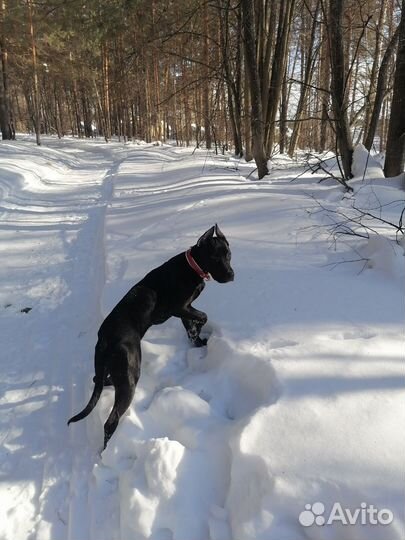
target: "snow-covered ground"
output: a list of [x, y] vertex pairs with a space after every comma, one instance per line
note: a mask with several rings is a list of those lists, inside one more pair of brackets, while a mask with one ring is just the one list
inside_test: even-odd
[[[246, 178], [254, 167], [231, 159], [174, 147], [47, 138], [39, 149], [29, 137], [0, 144], [0, 323], [1, 327], [0, 418], [0, 539], [10, 540], [404, 540], [405, 465], [404, 348], [404, 251], [381, 235], [395, 236], [391, 227], [373, 223], [368, 239], [330, 233], [344, 215], [357, 215], [353, 204], [390, 221], [398, 221], [405, 197], [398, 179], [383, 180], [378, 164], [356, 151], [352, 197], [333, 181], [317, 183], [323, 176], [309, 174], [298, 164], [280, 157], [270, 177], [260, 182]], [[231, 243], [235, 281], [231, 284], [209, 283], [196, 305], [208, 313], [211, 336], [206, 349], [190, 349], [181, 323], [176, 319], [150, 329], [144, 337], [142, 374], [133, 403], [101, 457], [102, 426], [112, 404], [113, 390], [107, 389], [90, 417], [68, 428], [65, 421], [84, 406], [92, 389], [93, 353], [99, 323], [124, 293], [149, 270], [188, 247], [217, 221]]]

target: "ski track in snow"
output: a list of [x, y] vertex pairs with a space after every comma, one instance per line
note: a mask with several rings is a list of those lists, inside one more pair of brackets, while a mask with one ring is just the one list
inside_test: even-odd
[[[44, 242], [31, 241], [32, 260], [38, 274], [25, 301], [36, 315], [21, 321], [22, 314], [16, 315], [15, 325], [29, 323], [24, 331], [40, 338], [30, 344], [35, 352], [37, 376], [31, 381], [26, 390], [18, 388], [15, 392], [21, 394], [20, 403], [29, 403], [39, 395], [42, 401], [37, 406], [45, 412], [29, 437], [25, 436], [22, 441], [29, 446], [35, 433], [39, 434], [41, 443], [51, 442], [50, 446], [38, 448], [29, 461], [17, 451], [10, 453], [10, 469], [17, 469], [28, 478], [32, 475], [32, 481], [18, 489], [9, 509], [4, 509], [10, 523], [12, 514], [19, 520], [19, 500], [26, 490], [30, 490], [31, 515], [29, 521], [25, 515], [26, 538], [63, 538], [76, 540], [89, 537], [88, 487], [91, 483], [91, 469], [94, 458], [83, 450], [74, 455], [66, 444], [66, 436], [55, 441], [55, 434], [66, 426], [66, 412], [80, 408], [87, 388], [76, 375], [87, 368], [84, 361], [89, 354], [87, 334], [96, 331], [97, 323], [101, 318], [99, 300], [104, 284], [104, 224], [106, 207], [111, 198], [113, 180], [120, 164], [113, 152], [82, 145], [84, 156], [79, 159], [66, 159], [64, 168], [59, 166], [65, 153], [51, 147], [38, 154], [37, 166], [47, 177], [31, 170], [25, 161], [31, 147], [27, 145], [17, 149], [11, 160], [2, 163], [11, 176], [2, 183], [1, 230], [7, 242], [7, 231], [17, 227], [23, 240], [14, 240], [13, 252], [19, 255], [17, 268], [21, 267], [21, 277], [30, 270], [29, 260], [26, 268], [22, 261], [31, 236], [35, 239], [36, 231], [46, 231]], [[51, 323], [48, 336], [41, 335], [41, 311], [45, 312], [47, 300], [55, 306], [55, 318]], [[52, 277], [47, 264], [52, 262], [52, 257], [59, 258], [62, 274], [59, 279]], [[20, 300], [18, 288], [8, 292], [9, 310], [24, 308], [25, 304], [14, 306], [14, 296]], [[20, 435], [14, 406], [10, 414], [14, 416], [9, 433], [16, 439]], [[81, 448], [79, 430], [70, 432], [72, 445]], [[17, 345], [11, 361], [19, 359], [22, 369], [26, 361]], [[77, 313], [77, 322], [72, 326], [68, 312]], [[25, 172], [21, 180], [19, 171]], [[16, 447], [24, 450], [24, 444]]]
[[[327, 539], [332, 540], [402, 540], [403, 520], [398, 518], [390, 530], [301, 528], [296, 520], [306, 502], [340, 500], [357, 506], [364, 497], [399, 511], [399, 465], [394, 457], [403, 447], [393, 434], [402, 421], [397, 396], [403, 385], [398, 357], [401, 344], [399, 330], [403, 309], [394, 301], [398, 292], [396, 278], [375, 291], [378, 313], [366, 298], [371, 287], [380, 287], [379, 275], [371, 274], [359, 280], [356, 271], [344, 266], [332, 276], [322, 265], [336, 259], [318, 246], [326, 241], [306, 227], [313, 189], [334, 203], [338, 187], [313, 187], [314, 179], [303, 176], [298, 185], [289, 184], [297, 170], [286, 170], [282, 178], [251, 182], [245, 179], [251, 168], [226, 171], [227, 161], [182, 149], [47, 139], [44, 148], [38, 149], [29, 141], [3, 144], [0, 165], [0, 241], [8, 257], [0, 276], [6, 285], [0, 295], [0, 320], [4, 326], [5, 368], [0, 383], [0, 405], [4, 414], [0, 426], [0, 459], [4, 464], [0, 486], [0, 522], [5, 540], [265, 540]], [[208, 312], [210, 338], [206, 349], [190, 349], [179, 320], [149, 329], [142, 343], [142, 373], [133, 403], [101, 458], [102, 426], [112, 404], [113, 390], [106, 388], [95, 410], [86, 420], [66, 428], [67, 417], [83, 408], [92, 389], [93, 353], [99, 323], [121, 297], [143, 274], [195, 242], [196, 238], [217, 220], [231, 240], [237, 281], [231, 285], [209, 284], [197, 304]], [[341, 417], [352, 418], [353, 425], [340, 424]], [[373, 461], [363, 464], [365, 448]], [[365, 446], [356, 444], [358, 431]], [[384, 479], [388, 486], [376, 494]], [[366, 429], [372, 418], [374, 431]]]

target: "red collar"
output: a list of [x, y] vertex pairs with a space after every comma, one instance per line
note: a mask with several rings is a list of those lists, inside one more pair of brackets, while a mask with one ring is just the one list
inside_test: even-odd
[[201, 278], [207, 281], [210, 280], [211, 275], [207, 272], [204, 272], [194, 259], [191, 254], [191, 248], [185, 252], [185, 256], [187, 261], [189, 265], [199, 276]]

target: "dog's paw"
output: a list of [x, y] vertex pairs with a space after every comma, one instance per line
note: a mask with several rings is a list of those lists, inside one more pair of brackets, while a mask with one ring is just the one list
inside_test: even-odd
[[193, 341], [193, 345], [196, 347], [202, 347], [207, 345], [207, 338], [202, 338], [198, 337]]

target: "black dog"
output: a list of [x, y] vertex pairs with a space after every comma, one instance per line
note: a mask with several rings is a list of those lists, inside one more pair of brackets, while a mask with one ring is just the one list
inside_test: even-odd
[[130, 406], [140, 374], [141, 358], [140, 340], [151, 325], [163, 323], [172, 316], [181, 318], [190, 340], [197, 348], [207, 344], [207, 340], [199, 338], [201, 329], [207, 321], [207, 315], [191, 306], [192, 302], [199, 296], [210, 276], [220, 284], [234, 280], [234, 272], [230, 265], [231, 255], [228, 242], [216, 224], [203, 234], [195, 245], [187, 251], [177, 255], [149, 273], [128, 292], [105, 319], [98, 332], [98, 341], [95, 348], [95, 386], [88, 405], [79, 413], [68, 421], [68, 425], [84, 418], [92, 411], [99, 399], [104, 385], [113, 384], [115, 388], [115, 399], [113, 408], [104, 426], [104, 449], [116, 429], [120, 418]]

